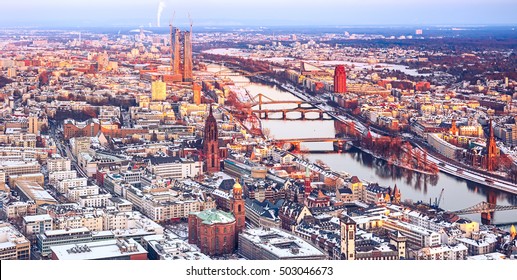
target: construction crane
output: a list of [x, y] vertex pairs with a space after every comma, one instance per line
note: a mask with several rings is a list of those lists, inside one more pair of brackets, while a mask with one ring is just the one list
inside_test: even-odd
[[436, 199], [435, 197], [435, 202], [433, 206], [436, 208], [439, 208], [440, 203], [442, 199], [444, 191], [444, 189], [443, 187], [438, 198]]

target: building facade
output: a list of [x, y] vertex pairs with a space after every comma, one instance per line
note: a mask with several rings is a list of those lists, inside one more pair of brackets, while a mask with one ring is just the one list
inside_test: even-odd
[[347, 91], [347, 84], [346, 71], [344, 65], [339, 65], [335, 67], [334, 78], [334, 92], [337, 93], [346, 93]]
[[231, 254], [235, 250], [237, 233], [236, 230], [236, 221], [232, 214], [215, 209], [211, 209], [200, 212], [194, 212], [189, 215], [188, 223], [189, 227], [189, 244], [195, 244], [200, 248], [201, 253], [212, 256], [226, 254]]
[[219, 146], [218, 141], [218, 133], [217, 122], [213, 115], [212, 111], [212, 107], [210, 105], [209, 111], [209, 115], [206, 120], [205, 125], [204, 131], [203, 146], [203, 153], [205, 157], [206, 167], [206, 172], [211, 173], [220, 172]]

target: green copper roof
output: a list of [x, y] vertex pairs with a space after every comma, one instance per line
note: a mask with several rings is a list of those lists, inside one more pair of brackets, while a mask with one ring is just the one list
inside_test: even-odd
[[204, 211], [191, 213], [193, 214], [203, 221], [203, 224], [208, 224], [208, 225], [212, 224], [221, 223], [230, 223], [235, 221], [235, 220], [234, 216], [230, 213], [225, 212], [220, 210], [213, 209], [209, 209]]

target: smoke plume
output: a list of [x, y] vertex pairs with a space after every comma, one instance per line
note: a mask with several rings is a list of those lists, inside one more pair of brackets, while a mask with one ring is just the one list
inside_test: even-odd
[[166, 6], [166, 5], [164, 0], [160, 0], [157, 12], [157, 27], [161, 27], [160, 23], [161, 19], [161, 15], [163, 11]]

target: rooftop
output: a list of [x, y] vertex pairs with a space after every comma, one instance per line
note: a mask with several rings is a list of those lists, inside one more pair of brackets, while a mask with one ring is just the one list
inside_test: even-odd
[[27, 223], [42, 221], [47, 220], [52, 220], [52, 218], [50, 215], [46, 214], [41, 214], [43, 215], [39, 215], [27, 216], [23, 217], [24, 222]]
[[278, 258], [299, 258], [320, 257], [324, 257], [324, 253], [304, 240], [281, 230], [272, 228], [270, 229], [259, 228], [257, 229], [249, 229], [244, 231], [241, 235], [244, 238], [249, 240], [259, 247], [270, 252], [272, 254], [278, 256]]
[[222, 223], [231, 223], [235, 221], [235, 219], [231, 213], [229, 213], [219, 210], [214, 209], [210, 209], [204, 211], [192, 213], [192, 214], [196, 215], [199, 219], [203, 220], [203, 224], [209, 224], [207, 225]]
[[8, 223], [2, 222], [0, 222], [0, 250], [2, 249], [16, 246], [18, 244], [25, 243], [25, 242], [29, 243], [29, 242], [15, 227]]
[[120, 239], [115, 239], [85, 243], [73, 244], [58, 246], [51, 246], [50, 248], [59, 260], [93, 260], [117, 258], [134, 255], [143, 254], [147, 254], [147, 251], [142, 246], [132, 239]]
[[160, 255], [160, 259], [165, 260], [209, 260], [210, 258], [204, 254], [200, 252], [198, 248], [195, 245], [189, 244], [174, 234], [171, 233], [161, 234], [146, 236], [142, 239]]

